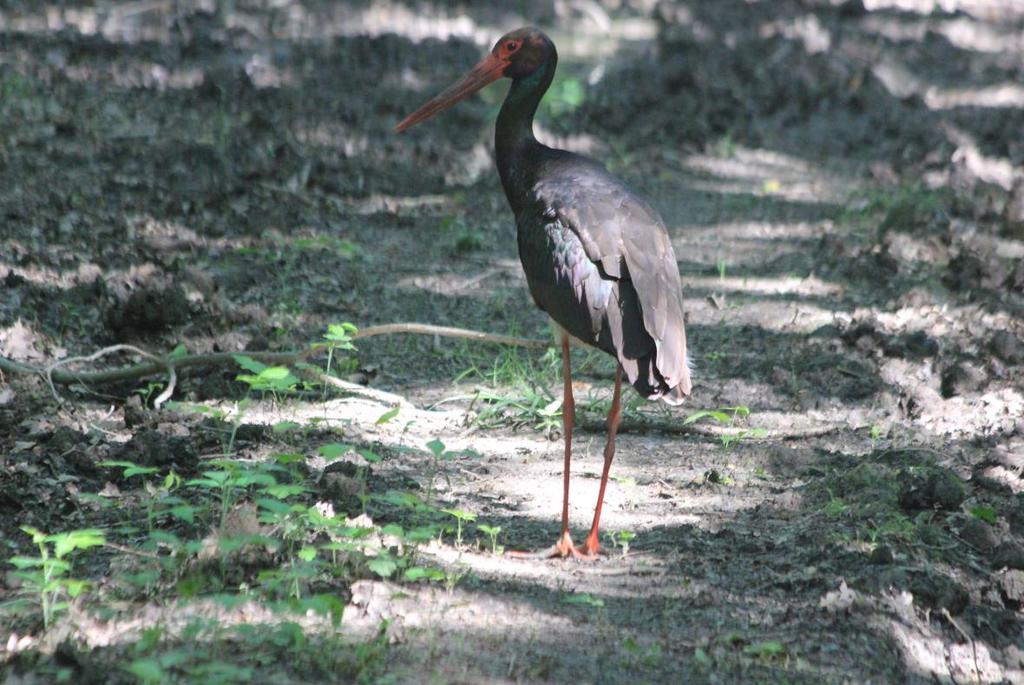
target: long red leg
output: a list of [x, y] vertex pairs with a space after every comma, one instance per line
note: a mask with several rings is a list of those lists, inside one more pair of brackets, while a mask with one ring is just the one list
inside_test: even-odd
[[563, 424], [564, 446], [562, 526], [561, 533], [555, 544], [551, 547], [535, 553], [512, 552], [511, 555], [520, 558], [541, 558], [575, 556], [583, 556], [573, 543], [569, 529], [569, 495], [571, 451], [575, 409], [571, 377], [570, 352], [570, 338], [564, 331], [561, 338], [563, 382]]
[[579, 552], [587, 556], [596, 556], [600, 548], [598, 535], [600, 516], [611, 465], [615, 450], [615, 440], [621, 417], [621, 388], [622, 366], [617, 366], [611, 407], [607, 419], [608, 435], [604, 453], [604, 462], [598, 497], [591, 529], [582, 547]]
[[569, 336], [563, 332], [561, 341], [562, 353], [563, 393], [563, 422], [564, 446], [563, 489], [562, 524], [561, 534], [555, 546], [559, 556], [565, 556], [576, 553], [576, 549], [572, 542], [569, 530], [569, 498], [572, 437], [575, 415], [575, 406], [571, 378], [570, 345]]

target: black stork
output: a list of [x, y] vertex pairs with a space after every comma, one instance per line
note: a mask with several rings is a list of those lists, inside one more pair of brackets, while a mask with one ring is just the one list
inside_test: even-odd
[[[677, 405], [691, 392], [680, 280], [674, 251], [663, 221], [653, 207], [595, 161], [573, 153], [548, 147], [536, 141], [533, 130], [534, 114], [556, 71], [557, 53], [553, 42], [538, 28], [521, 28], [503, 36], [488, 55], [463, 77], [397, 124], [398, 133], [431, 117], [501, 77], [513, 80], [497, 119], [495, 135], [496, 161], [503, 188], [516, 220], [519, 255], [534, 303], [551, 317], [560, 330], [564, 393], [563, 409], [564, 455], [562, 523], [561, 536], [551, 548], [525, 557], [595, 557], [599, 551], [598, 526], [621, 413], [621, 383], [623, 374], [641, 396]], [[602, 474], [592, 526], [582, 548], [574, 546], [569, 531], [568, 498], [574, 407], [570, 368], [570, 338], [605, 351], [617, 360], [613, 396], [607, 423], [608, 433]]]

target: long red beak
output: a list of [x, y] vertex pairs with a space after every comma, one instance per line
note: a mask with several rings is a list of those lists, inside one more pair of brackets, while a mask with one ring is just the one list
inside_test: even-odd
[[491, 53], [461, 78], [400, 122], [395, 129], [399, 133], [447, 109], [487, 85], [501, 78], [510, 61]]

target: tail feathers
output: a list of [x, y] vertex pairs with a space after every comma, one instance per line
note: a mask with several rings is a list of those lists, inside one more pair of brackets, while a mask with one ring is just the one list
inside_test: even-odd
[[[692, 388], [692, 383], [693, 363], [688, 353], [684, 359], [684, 367], [682, 375], [677, 384], [656, 396], [652, 396], [651, 399], [659, 399], [672, 406], [680, 406], [691, 392]], [[666, 381], [662, 380], [662, 385], [667, 385]]]
[[690, 356], [686, 355], [676, 378], [667, 379], [656, 364], [653, 354], [645, 355], [638, 359], [632, 359], [620, 354], [619, 362], [629, 382], [641, 396], [650, 400], [661, 400], [672, 406], [677, 406], [683, 403], [692, 390], [692, 374], [693, 368]]

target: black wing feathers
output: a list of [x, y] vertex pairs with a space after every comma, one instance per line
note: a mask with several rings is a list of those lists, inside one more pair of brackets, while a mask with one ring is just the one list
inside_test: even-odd
[[[643, 395], [676, 403], [691, 391], [679, 278], [674, 252], [665, 227], [656, 211], [598, 164], [570, 153], [560, 153], [545, 162], [533, 187], [536, 203], [518, 216], [520, 251], [536, 303], [573, 335], [616, 356], [633, 386]], [[554, 254], [548, 274], [555, 273], [554, 281], [536, 272], [544, 269], [542, 252]], [[562, 302], [570, 291], [576, 303]]]

